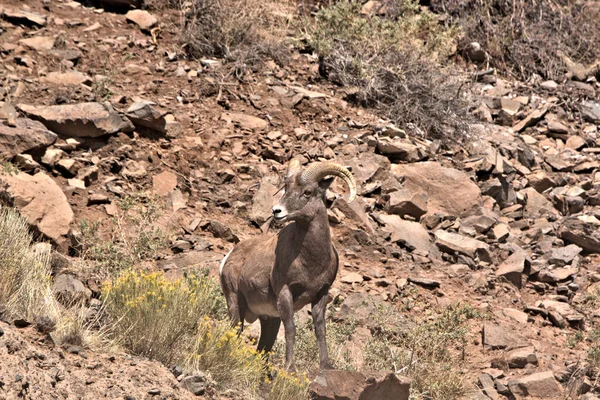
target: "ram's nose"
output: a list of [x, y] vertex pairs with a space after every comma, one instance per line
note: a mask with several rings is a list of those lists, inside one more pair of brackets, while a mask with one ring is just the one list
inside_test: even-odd
[[273, 217], [277, 220], [280, 220], [286, 217], [287, 214], [286, 209], [279, 205], [277, 205], [272, 209], [273, 213]]

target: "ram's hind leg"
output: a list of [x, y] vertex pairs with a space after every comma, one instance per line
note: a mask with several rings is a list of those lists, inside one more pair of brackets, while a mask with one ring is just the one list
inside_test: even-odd
[[238, 334], [242, 333], [244, 325], [244, 319], [247, 309], [247, 304], [244, 297], [233, 292], [227, 293], [226, 299], [229, 315], [231, 323], [234, 328], [239, 326], [239, 330]]
[[258, 352], [263, 351], [267, 353], [271, 351], [273, 347], [277, 337], [281, 323], [281, 319], [277, 317], [261, 317], [260, 320], [261, 329], [261, 333], [257, 348]]

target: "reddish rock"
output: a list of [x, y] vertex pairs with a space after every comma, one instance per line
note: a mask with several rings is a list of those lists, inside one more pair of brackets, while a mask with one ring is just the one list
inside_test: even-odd
[[415, 193], [421, 192], [426, 194], [428, 199], [428, 212], [442, 211], [455, 216], [464, 217], [472, 214], [479, 208], [481, 201], [479, 187], [463, 172], [455, 169], [447, 168], [436, 162], [422, 162], [410, 164], [392, 164], [392, 172], [399, 179], [403, 179], [405, 188]]
[[11, 127], [0, 123], [0, 153], [5, 157], [11, 158], [18, 154], [29, 151], [42, 149], [51, 145], [56, 141], [57, 135], [50, 131], [40, 122], [24, 118], [15, 119], [16, 127]]
[[332, 370], [325, 370], [310, 384], [311, 400], [372, 400], [379, 399], [409, 400], [410, 381], [408, 378], [400, 377], [392, 373], [380, 372], [371, 373], [367, 375], [360, 372]]
[[24, 218], [42, 234], [51, 240], [63, 250], [67, 249], [67, 238], [74, 215], [65, 195], [61, 189], [52, 179], [41, 171], [33, 176], [23, 173], [19, 173], [12, 175], [5, 172], [0, 172], [0, 191], [10, 204], [14, 206]]

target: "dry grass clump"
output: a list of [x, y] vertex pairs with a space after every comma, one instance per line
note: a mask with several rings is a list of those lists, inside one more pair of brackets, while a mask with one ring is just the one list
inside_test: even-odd
[[80, 259], [79, 268], [91, 272], [95, 272], [103, 279], [113, 276], [123, 270], [133, 267], [142, 260], [155, 258], [162, 250], [168, 247], [168, 239], [165, 233], [160, 227], [156, 227], [156, 222], [163, 212], [164, 205], [159, 198], [141, 194], [124, 196], [117, 203], [116, 215], [112, 217], [110, 239], [103, 238], [100, 234], [101, 225], [99, 221], [91, 222], [84, 220], [80, 221], [78, 228], [79, 233], [77, 247]]
[[100, 346], [103, 340], [103, 332], [91, 329], [86, 313], [87, 309], [82, 303], [74, 304], [70, 307], [63, 307], [57, 300], [52, 289], [51, 266], [50, 262], [51, 254], [51, 246], [43, 243], [34, 243], [28, 224], [15, 210], [4, 207], [0, 211], [0, 303], [6, 307], [4, 318], [15, 319], [23, 319], [29, 322], [34, 323], [46, 333], [50, 333], [54, 342], [60, 345], [67, 344], [75, 344], [85, 346]]
[[374, 369], [390, 369], [395, 372], [404, 374], [412, 378], [411, 391], [411, 399], [419, 399], [450, 400], [463, 398], [467, 390], [460, 368], [462, 356], [466, 342], [467, 329], [466, 320], [478, 317], [478, 312], [469, 305], [455, 304], [442, 312], [403, 331], [401, 327], [396, 331], [383, 329], [372, 337], [365, 347], [365, 364]]
[[187, 51], [192, 57], [211, 56], [223, 57], [228, 60], [241, 61], [251, 64], [266, 56], [282, 64], [290, 54], [284, 39], [287, 35], [291, 17], [294, 10], [292, 1], [224, 0], [182, 0], [180, 4], [182, 11], [182, 40]]
[[0, 212], [0, 303], [4, 304], [10, 317], [21, 318], [32, 321], [41, 314], [56, 318], [58, 312], [58, 307], [52, 292], [51, 281], [50, 252], [49, 247], [35, 246], [27, 222], [14, 210], [3, 206]]
[[560, 79], [568, 69], [561, 52], [574, 61], [584, 64], [590, 64], [600, 60], [600, 30], [597, 25], [600, 18], [600, 5], [596, 2], [589, 2], [577, 0], [535, 0], [531, 1], [513, 0], [437, 0], [433, 2], [435, 9], [449, 14], [463, 29], [463, 45], [476, 41], [489, 53], [491, 63], [500, 70], [526, 80], [533, 74], [537, 74], [547, 79]]
[[410, 129], [416, 134], [433, 138], [458, 138], [458, 134], [466, 129], [465, 121], [466, 109], [459, 96], [461, 80], [454, 77], [450, 70], [442, 66], [446, 57], [453, 52], [459, 31], [455, 26], [443, 26], [433, 13], [421, 9], [418, 2], [413, 0], [385, 0], [386, 16], [361, 15], [361, 3], [343, 0], [319, 11], [313, 20], [308, 20], [305, 29], [309, 46], [313, 48], [320, 57], [320, 73], [337, 84], [355, 89], [352, 99], [361, 105], [375, 107], [397, 124]]

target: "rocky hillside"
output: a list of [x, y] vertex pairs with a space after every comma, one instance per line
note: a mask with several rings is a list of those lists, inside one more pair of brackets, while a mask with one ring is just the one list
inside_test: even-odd
[[[40, 241], [52, 244], [53, 289], [59, 299], [83, 300], [86, 314], [102, 308], [102, 285], [120, 269], [139, 267], [178, 278], [186, 271], [206, 269], [215, 276], [221, 259], [237, 241], [269, 229], [272, 202], [289, 158], [302, 154], [305, 163], [332, 159], [351, 168], [359, 186], [359, 197], [348, 205], [341, 196], [331, 196], [330, 221], [341, 260], [330, 309], [333, 327], [352, 321], [352, 331], [338, 331], [343, 354], [356, 373], [335, 371], [311, 384], [316, 398], [357, 398], [362, 393], [407, 393], [407, 380], [421, 360], [413, 356], [405, 368], [386, 358], [399, 345], [383, 345], [384, 353], [365, 354], [364, 345], [382, 337], [382, 333], [431, 321], [460, 304], [472, 308], [459, 347], [449, 349], [462, 389], [456, 399], [599, 399], [600, 337], [597, 330], [600, 289], [600, 87], [592, 69], [553, 81], [537, 78], [523, 83], [471, 62], [477, 54], [456, 54], [466, 83], [462, 89], [472, 117], [465, 137], [444, 140], [416, 134], [351, 101], [353, 88], [336, 85], [320, 77], [318, 57], [294, 46], [287, 64], [268, 60], [241, 68], [220, 57], [190, 58], [181, 43], [181, 10], [164, 6], [147, 10], [113, 10], [105, 4], [59, 0], [0, 1], [0, 139], [2, 204], [18, 209]], [[222, 391], [201, 373], [183, 374], [174, 367], [114, 350], [103, 350], [85, 343], [58, 345], [33, 321], [3, 317], [0, 327], [0, 398], [178, 398], [237, 398], [235, 391]], [[361, 383], [375, 369], [399, 375], [375, 374], [378, 388]], [[434, 392], [416, 393], [413, 385], [413, 398], [449, 398]], [[387, 309], [390, 319], [378, 326], [372, 316]], [[341, 184], [331, 191], [342, 195]], [[473, 44], [471, 51], [486, 52]]]

